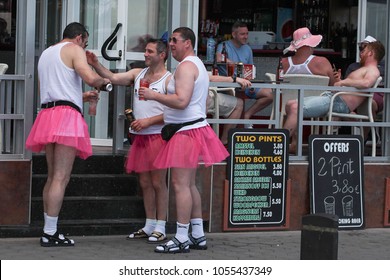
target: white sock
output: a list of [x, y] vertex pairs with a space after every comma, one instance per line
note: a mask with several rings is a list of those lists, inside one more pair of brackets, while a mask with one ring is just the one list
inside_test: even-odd
[[157, 220], [156, 225], [154, 231], [159, 232], [165, 235], [166, 235], [165, 229], [166, 221], [162, 220]]
[[188, 240], [189, 224], [182, 224], [178, 222], [177, 223], [177, 229], [175, 237], [182, 243]]
[[154, 230], [156, 225], [156, 220], [154, 219], [146, 219], [145, 226], [142, 228], [145, 233], [149, 236]]
[[204, 235], [203, 223], [203, 219], [201, 218], [195, 218], [190, 220], [192, 230], [191, 233], [194, 238], [198, 238], [204, 236], [205, 234]]
[[58, 216], [56, 217], [52, 217], [46, 214], [45, 218], [44, 229], [43, 228], [44, 233], [45, 233], [49, 235], [53, 235], [57, 232], [57, 228]]

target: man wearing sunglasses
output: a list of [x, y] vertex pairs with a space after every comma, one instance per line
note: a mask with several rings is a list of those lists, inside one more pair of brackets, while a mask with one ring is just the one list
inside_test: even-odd
[[[373, 97], [373, 101], [372, 105], [374, 117], [374, 119], [376, 115], [383, 110], [384, 97], [384, 93], [382, 92], [375, 92]], [[367, 36], [364, 40], [358, 43], [359, 45], [359, 52], [361, 52], [365, 50], [365, 49], [369, 44], [378, 41], [373, 37], [371, 36]], [[383, 86], [384, 82], [385, 74], [385, 62], [383, 58], [379, 63], [378, 66], [379, 72], [380, 70], [380, 75], [382, 78], [381, 85], [380, 83], [379, 87]], [[351, 64], [350, 64], [347, 69], [345, 73], [345, 77], [348, 77], [350, 73], [358, 69], [362, 66], [360, 62], [355, 62]]]
[[154, 164], [156, 168], [171, 168], [171, 182], [175, 195], [177, 222], [176, 233], [174, 237], [165, 244], [158, 245], [155, 249], [155, 253], [187, 253], [192, 249], [203, 250], [207, 249], [206, 239], [203, 228], [201, 196], [196, 186], [196, 172], [200, 159], [206, 167], [222, 161], [228, 156], [228, 152], [206, 120], [206, 104], [209, 88], [209, 76], [203, 63], [195, 54], [194, 49], [196, 38], [194, 33], [189, 27], [179, 27], [173, 31], [169, 41], [170, 50], [173, 56], [179, 63], [168, 85], [167, 94], [162, 95], [141, 87], [139, 94], [147, 100], [155, 100], [165, 105], [164, 114], [164, 122], [173, 126], [181, 127], [170, 139], [165, 142]]

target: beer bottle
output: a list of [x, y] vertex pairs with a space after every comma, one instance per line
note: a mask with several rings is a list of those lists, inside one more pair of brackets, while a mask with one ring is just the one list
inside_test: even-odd
[[282, 61], [282, 57], [280, 57], [279, 60], [278, 69], [277, 67], [276, 76], [276, 81], [280, 81], [279, 82], [283, 81], [284, 72], [283, 67]]
[[226, 63], [227, 61], [228, 56], [226, 48], [225, 42], [223, 42], [221, 53], [221, 63]]
[[215, 56], [212, 68], [212, 75], [219, 75], [218, 68], [217, 60], [216, 58], [216, 54]]

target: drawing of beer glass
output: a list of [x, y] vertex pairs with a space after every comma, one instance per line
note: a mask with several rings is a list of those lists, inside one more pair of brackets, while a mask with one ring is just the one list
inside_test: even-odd
[[346, 216], [350, 217], [353, 216], [353, 197], [349, 195], [342, 197], [342, 201], [343, 215]]
[[335, 198], [332, 196], [326, 196], [324, 200], [325, 212], [326, 214], [330, 214], [334, 215], [335, 213]]

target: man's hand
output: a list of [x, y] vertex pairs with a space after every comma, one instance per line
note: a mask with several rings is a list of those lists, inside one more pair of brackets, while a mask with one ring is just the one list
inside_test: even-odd
[[154, 98], [155, 91], [149, 88], [141, 87], [140, 87], [138, 91], [139, 99], [144, 99], [145, 101], [148, 100], [153, 100], [153, 96]]
[[144, 118], [146, 119], [141, 119], [135, 120], [132, 122], [130, 126], [132, 130], [137, 132], [150, 126], [150, 123], [148, 118]]
[[87, 50], [86, 51], [86, 56], [88, 64], [92, 66], [96, 65], [98, 62], [99, 64], [97, 56], [93, 53]]
[[248, 80], [243, 78], [237, 77], [236, 80], [237, 83], [240, 84], [243, 89], [247, 88], [251, 86], [251, 82]]
[[99, 92], [96, 90], [92, 90], [90, 91], [84, 92], [83, 95], [83, 102], [88, 102], [93, 99], [99, 99]]

